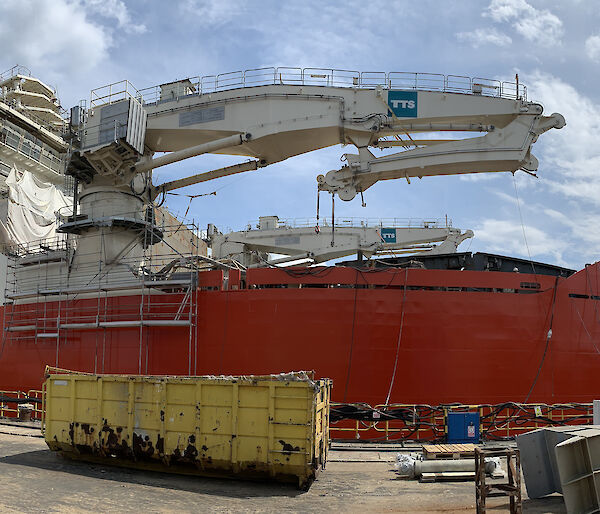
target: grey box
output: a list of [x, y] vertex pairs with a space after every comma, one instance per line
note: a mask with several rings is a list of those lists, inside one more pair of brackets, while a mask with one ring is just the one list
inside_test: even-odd
[[600, 428], [587, 425], [575, 426], [553, 427], [536, 430], [517, 436], [516, 440], [521, 456], [521, 464], [528, 496], [532, 498], [539, 498], [556, 492], [562, 493], [561, 483], [555, 449], [557, 445], [575, 436], [578, 432], [588, 430], [592, 428]]

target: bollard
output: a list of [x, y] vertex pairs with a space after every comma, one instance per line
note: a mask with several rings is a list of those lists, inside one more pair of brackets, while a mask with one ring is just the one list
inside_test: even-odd
[[33, 404], [26, 403], [24, 404], [19, 404], [18, 407], [18, 420], [27, 422], [31, 421], [31, 418], [34, 407]]

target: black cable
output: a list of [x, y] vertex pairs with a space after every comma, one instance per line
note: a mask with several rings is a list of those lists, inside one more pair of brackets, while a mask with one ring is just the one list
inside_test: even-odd
[[19, 404], [34, 403], [41, 404], [43, 399], [38, 398], [34, 398], [26, 396], [22, 398], [18, 398], [2, 395], [0, 395], [0, 403], [10, 403]]
[[[436, 417], [451, 409], [455, 412], [475, 407], [458, 404], [448, 404], [435, 407], [423, 404], [410, 406], [386, 406], [376, 409], [365, 403], [333, 403], [330, 407], [330, 418], [332, 429], [336, 430], [336, 424], [345, 420], [358, 421], [361, 426], [366, 429], [374, 428], [374, 423], [395, 421], [404, 424], [394, 428], [395, 432], [380, 436], [369, 436], [366, 440], [373, 441], [379, 440], [400, 441], [411, 439], [414, 434], [427, 429], [431, 433], [426, 437], [420, 435], [419, 440], [428, 442], [445, 439], [445, 429], [435, 422]], [[497, 431], [522, 430], [534, 421], [538, 426], [562, 426], [588, 422], [593, 418], [589, 411], [591, 405], [578, 403], [546, 405], [547, 404], [529, 405], [513, 402], [505, 402], [497, 405], [486, 404], [476, 405], [477, 410], [484, 408], [490, 409], [489, 413], [481, 415], [480, 420], [481, 428], [480, 435], [483, 440], [493, 440], [502, 441], [514, 439], [514, 436], [498, 435]], [[571, 416], [566, 419], [552, 419], [550, 416], [553, 411], [561, 409], [579, 410], [582, 414]], [[544, 416], [536, 416], [535, 407], [540, 407], [548, 413]], [[497, 419], [502, 412], [506, 412], [507, 416]]]
[[531, 395], [541, 373], [542, 368], [545, 361], [546, 356], [549, 346], [550, 340], [552, 336], [552, 331], [554, 316], [554, 311], [555, 307], [557, 290], [558, 286], [558, 281], [559, 277], [556, 275], [555, 281], [550, 321], [549, 325], [549, 329], [547, 333], [546, 342], [543, 355], [538, 368], [536, 376], [524, 401], [524, 403], [527, 403]]
[[353, 316], [352, 320], [351, 335], [351, 341], [349, 353], [345, 387], [344, 392], [344, 401], [346, 401], [350, 378], [351, 369], [354, 343], [355, 327], [357, 308], [358, 281], [359, 274], [359, 270], [357, 268], [356, 271], [354, 289]]

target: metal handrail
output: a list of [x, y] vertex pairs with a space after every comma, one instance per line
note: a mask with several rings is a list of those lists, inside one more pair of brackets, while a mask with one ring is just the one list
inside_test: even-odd
[[121, 81], [97, 88], [91, 91], [90, 105], [90, 109], [101, 105], [114, 103], [127, 98], [133, 98], [141, 101], [141, 93], [127, 80], [123, 80]]
[[[290, 85], [321, 86], [366, 89], [381, 87], [385, 89], [403, 89], [471, 94], [512, 99], [527, 99], [527, 89], [525, 85], [495, 79], [473, 78], [465, 76], [415, 72], [395, 72], [361, 71], [324, 68], [264, 67], [229, 72], [216, 75], [196, 76], [181, 80], [182, 87], [167, 99], [161, 98], [161, 85], [152, 86], [138, 91], [126, 80], [92, 90], [92, 107], [121, 100], [128, 95], [148, 104], [178, 99], [184, 96], [209, 94], [221, 91], [266, 85]], [[183, 85], [184, 81], [192, 84], [194, 92], [190, 94], [189, 87]]]
[[[335, 226], [340, 228], [351, 227], [365, 228], [370, 227], [380, 228], [384, 227], [389, 228], [437, 228], [452, 227], [452, 220], [448, 218], [432, 218], [428, 219], [416, 218], [371, 218], [343, 217], [335, 220]], [[277, 220], [279, 228], [296, 228], [315, 227], [317, 224], [316, 218], [307, 217], [305, 218], [283, 218]], [[259, 228], [260, 220], [254, 220], [247, 223], [246, 230], [254, 230]], [[325, 217], [319, 220], [319, 225], [323, 227], [331, 226], [331, 223]]]
[[[17, 109], [25, 116], [42, 127], [52, 132], [65, 133], [67, 125], [68, 119], [70, 115], [69, 111], [59, 106], [59, 110], [58, 113], [62, 120], [62, 123], [57, 121], [53, 122], [45, 120], [39, 116], [35, 114], [29, 109]], [[14, 101], [7, 101], [3, 92], [0, 88], [0, 100], [13, 109], [17, 108]]]
[[[447, 420], [447, 412], [480, 412], [480, 434], [482, 439], [511, 438], [526, 432], [548, 426], [570, 424], [589, 424], [592, 416], [592, 404], [557, 404], [532, 403], [528, 404], [519, 404], [524, 412], [533, 413], [537, 407], [546, 412], [542, 415], [524, 419], [510, 412], [510, 405], [494, 412], [501, 405], [463, 405], [459, 404], [434, 406], [427, 417], [415, 423], [399, 419], [364, 421], [348, 419], [330, 423], [330, 433], [333, 440], [391, 441], [405, 439], [416, 441], [424, 441], [436, 439], [436, 434], [447, 434], [448, 425]], [[373, 412], [383, 412], [387, 410], [404, 409], [413, 411], [422, 405], [400, 403], [375, 405]]]
[[20, 75], [31, 76], [31, 71], [26, 67], [18, 64], [3, 72], [0, 75], [0, 82], [1, 82], [15, 76]]
[[[25, 111], [24, 114], [31, 119], [45, 128], [63, 133], [66, 131], [66, 125], [68, 121], [70, 113], [56, 102], [58, 109], [57, 114], [61, 117], [62, 123], [56, 121], [54, 122], [48, 121], [34, 114], [29, 110]], [[20, 65], [16, 65], [11, 68], [1, 73], [0, 74], [0, 83], [3, 83], [14, 77], [21, 76], [32, 77], [32, 73], [27, 67]], [[6, 102], [5, 93], [10, 89], [3, 87], [0, 91], [0, 99]], [[56, 88], [49, 87], [54, 96], [56, 93]], [[53, 97], [48, 100], [57, 100]]]
[[35, 161], [52, 172], [60, 175], [64, 173], [64, 159], [60, 157], [52, 148], [39, 140], [33, 139], [29, 133], [6, 120], [0, 120], [0, 145], [4, 145], [21, 154]]

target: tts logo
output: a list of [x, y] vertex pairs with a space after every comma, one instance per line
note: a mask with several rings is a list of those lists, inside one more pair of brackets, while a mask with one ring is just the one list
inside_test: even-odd
[[396, 243], [396, 230], [393, 228], [382, 228], [381, 232], [381, 236], [384, 243]]
[[395, 116], [401, 118], [412, 118], [417, 117], [418, 103], [418, 92], [414, 91], [394, 90], [390, 90], [388, 93], [388, 103], [390, 110], [387, 116]]
[[402, 100], [398, 99], [396, 100], [391, 100], [391, 106], [395, 109], [399, 108], [399, 107], [403, 109], [414, 109], [417, 103], [413, 100]]

